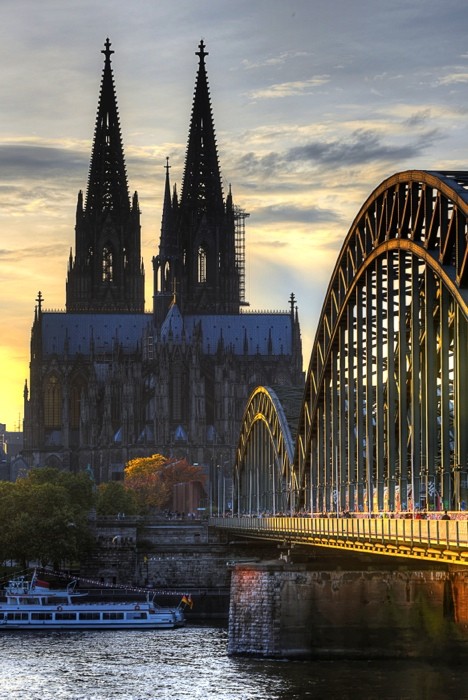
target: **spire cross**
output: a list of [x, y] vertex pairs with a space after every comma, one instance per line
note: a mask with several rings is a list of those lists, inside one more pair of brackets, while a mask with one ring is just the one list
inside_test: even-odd
[[105, 50], [100, 51], [104, 54], [107, 61], [110, 61], [110, 57], [114, 52], [114, 51], [110, 49], [111, 43], [107, 37], [105, 44]]
[[295, 297], [294, 293], [291, 293], [290, 298], [289, 300], [291, 309], [291, 314], [294, 310], [295, 306]]
[[200, 51], [196, 52], [195, 52], [198, 57], [199, 55], [201, 63], [202, 62], [204, 62], [204, 57], [210, 54], [203, 49], [205, 49], [205, 45], [203, 39], [201, 39], [199, 46]]
[[38, 310], [41, 311], [41, 308], [43, 299], [41, 291], [40, 292], [39, 290], [38, 295], [35, 301], [38, 303]]
[[164, 166], [166, 170], [167, 174], [171, 166], [169, 164], [169, 157], [166, 157], [166, 165]]

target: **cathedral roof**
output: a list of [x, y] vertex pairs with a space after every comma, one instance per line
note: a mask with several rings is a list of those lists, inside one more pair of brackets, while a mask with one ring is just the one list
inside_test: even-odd
[[[290, 354], [292, 350], [292, 319], [290, 313], [252, 313], [236, 315], [191, 315], [182, 317], [176, 304], [172, 304], [161, 330], [161, 341], [166, 342], [170, 339], [175, 344], [180, 344], [183, 338], [188, 345], [201, 330], [202, 351], [208, 355], [216, 353], [221, 342], [226, 351], [230, 351], [237, 355], [273, 355]], [[79, 353], [86, 355], [92, 350], [96, 353], [110, 353], [118, 346], [125, 352], [133, 352], [141, 342], [153, 317], [151, 313], [135, 314], [77, 314], [61, 312], [42, 312], [42, 331], [43, 345], [42, 350], [45, 355], [68, 353], [72, 355]]]
[[137, 314], [77, 314], [61, 312], [42, 312], [42, 323], [43, 353], [48, 354], [64, 354], [65, 348], [70, 355], [80, 353], [88, 355], [92, 347], [97, 354], [111, 352], [118, 344], [124, 351], [133, 352], [136, 348], [137, 344], [141, 344], [144, 331], [152, 318], [152, 314], [147, 313]]
[[189, 315], [182, 317], [176, 305], [173, 305], [169, 311], [161, 330], [161, 340], [166, 342], [169, 338], [169, 332], [172, 328], [172, 342], [181, 343], [183, 334], [187, 343], [191, 342], [197, 329], [201, 328], [202, 349], [205, 354], [215, 354], [221, 341], [225, 350], [229, 350], [236, 355], [273, 355], [290, 354], [292, 350], [292, 321], [291, 314], [287, 312], [267, 313], [254, 313], [230, 315]]

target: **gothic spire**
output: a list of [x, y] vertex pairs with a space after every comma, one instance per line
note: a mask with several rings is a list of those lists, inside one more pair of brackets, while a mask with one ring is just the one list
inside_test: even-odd
[[102, 212], [129, 210], [129, 195], [117, 104], [111, 61], [111, 55], [115, 52], [110, 49], [111, 44], [108, 38], [105, 43], [105, 48], [102, 52], [105, 57], [95, 128], [88, 184], [85, 210], [87, 215], [96, 215]]
[[160, 238], [159, 253], [162, 258], [175, 257], [177, 253], [177, 242], [175, 238], [175, 234], [173, 228], [173, 211], [169, 172], [171, 166], [169, 164], [169, 157], [166, 157], [166, 168], [165, 187], [163, 209], [161, 225], [161, 233]]
[[161, 323], [164, 318], [163, 309], [167, 307], [168, 296], [176, 290], [178, 303], [182, 312], [186, 314], [209, 314], [239, 313], [240, 301], [239, 271], [236, 257], [236, 228], [235, 213], [231, 192], [225, 205], [223, 196], [213, 118], [205, 64], [206, 50], [202, 39], [197, 54], [199, 61], [192, 108], [181, 195], [178, 202], [175, 193], [171, 205], [169, 199], [169, 177], [167, 171], [159, 255], [153, 259], [155, 285], [154, 314], [157, 323]]
[[68, 312], [79, 313], [92, 311], [96, 313], [109, 312], [115, 313], [144, 312], [144, 272], [141, 257], [140, 211], [136, 192], [130, 202], [111, 62], [112, 49], [108, 38], [103, 53], [105, 58], [101, 84], [89, 172], [86, 202], [84, 208], [82, 192], [78, 197], [75, 232], [76, 250], [75, 259], [70, 259], [66, 289], [66, 307]]
[[208, 54], [205, 50], [205, 45], [202, 39], [199, 45], [199, 51], [195, 53], [199, 58], [199, 64], [193, 102], [181, 196], [181, 208], [189, 207], [200, 213], [208, 211], [219, 213], [223, 206], [223, 197], [212, 111], [205, 62], [205, 58]]

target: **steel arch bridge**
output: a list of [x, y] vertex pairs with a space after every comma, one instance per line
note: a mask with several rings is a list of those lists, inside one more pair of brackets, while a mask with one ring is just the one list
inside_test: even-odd
[[234, 473], [234, 508], [238, 512], [306, 510], [313, 513], [412, 510], [416, 508], [464, 510], [468, 497], [468, 172], [406, 171], [384, 180], [366, 200], [347, 234], [329, 284], [313, 346], [298, 422], [294, 428], [283, 416], [277, 393], [262, 387], [254, 390], [244, 414]]
[[257, 387], [252, 393], [245, 408], [237, 451], [233, 477], [234, 491], [234, 499], [237, 513], [259, 513], [265, 511], [275, 514], [285, 511], [289, 508], [291, 483], [298, 487], [292, 467], [294, 454], [294, 439], [298, 422], [303, 390], [290, 387]]

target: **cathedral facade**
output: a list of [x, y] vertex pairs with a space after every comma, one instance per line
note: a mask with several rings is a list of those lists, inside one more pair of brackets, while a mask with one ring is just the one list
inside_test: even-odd
[[31, 466], [52, 466], [73, 471], [89, 469], [98, 483], [121, 478], [127, 460], [156, 453], [184, 458], [204, 466], [208, 472], [228, 469], [233, 459], [246, 400], [256, 385], [287, 386], [301, 391], [304, 384], [301, 337], [296, 302], [292, 293], [287, 311], [275, 313], [250, 312], [244, 297], [245, 212], [234, 204], [231, 189], [224, 197], [205, 62], [205, 44], [201, 41], [197, 54], [199, 58], [180, 197], [171, 186], [167, 163], [159, 249], [153, 257], [153, 311], [145, 312], [144, 285], [145, 271], [141, 255], [140, 207], [136, 191], [130, 198], [111, 62], [110, 43], [107, 39], [86, 195], [78, 193], [74, 253], [70, 252], [66, 284], [66, 311], [47, 312], [41, 292], [37, 296], [31, 339], [30, 379], [24, 390], [24, 460]]

